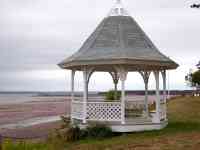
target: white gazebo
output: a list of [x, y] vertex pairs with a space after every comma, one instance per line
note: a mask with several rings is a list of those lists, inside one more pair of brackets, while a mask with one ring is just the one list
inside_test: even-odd
[[[112, 128], [113, 131], [122, 132], [142, 131], [147, 130], [162, 129], [167, 125], [166, 104], [166, 70], [178, 68], [178, 64], [173, 61], [161, 53], [155, 46], [137, 23], [127, 12], [123, 7], [120, 0], [117, 0], [116, 4], [111, 10], [108, 16], [104, 18], [100, 24], [83, 45], [78, 52], [63, 61], [58, 65], [62, 68], [71, 70], [71, 119], [72, 123], [76, 122], [81, 126], [86, 126], [88, 123], [93, 122], [105, 123]], [[91, 75], [95, 72], [108, 72], [112, 76], [116, 91], [119, 79], [121, 82], [121, 99], [113, 102], [107, 102], [102, 99], [101, 101], [92, 100], [88, 101], [88, 86]], [[127, 99], [125, 91], [125, 84], [128, 72], [138, 72], [143, 76], [145, 87], [145, 97], [143, 101], [132, 101]], [[156, 101], [155, 99], [156, 106], [153, 112], [149, 111], [148, 96], [148, 87], [149, 77], [152, 72], [155, 76], [156, 88]], [[82, 71], [84, 84], [83, 99], [76, 99], [74, 95], [74, 77], [76, 71]], [[163, 81], [163, 97], [160, 96], [160, 84], [159, 77], [161, 73]], [[128, 111], [133, 113], [132, 115], [128, 115]], [[143, 111], [134, 111], [139, 109]]]

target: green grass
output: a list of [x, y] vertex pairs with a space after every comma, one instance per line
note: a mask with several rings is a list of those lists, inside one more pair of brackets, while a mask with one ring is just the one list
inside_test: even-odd
[[[123, 135], [101, 140], [89, 139], [83, 140], [78, 142], [68, 143], [62, 141], [55, 138], [50, 138], [48, 141], [36, 143], [29, 142], [12, 144], [14, 143], [4, 143], [4, 150], [18, 150], [16, 145], [23, 147], [19, 150], [80, 150], [196, 150], [200, 149], [200, 97], [180, 97], [170, 101], [168, 104], [168, 113], [169, 125], [165, 129], [158, 131], [141, 132], [139, 133], [123, 134]], [[11, 146], [16, 146], [14, 148]], [[26, 147], [24, 148], [24, 144]]]

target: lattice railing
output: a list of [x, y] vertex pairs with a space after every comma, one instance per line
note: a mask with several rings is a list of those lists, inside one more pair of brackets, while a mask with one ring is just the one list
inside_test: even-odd
[[121, 121], [121, 103], [119, 102], [88, 102], [87, 105], [87, 118], [88, 120], [105, 121]]
[[[86, 120], [101, 121], [121, 121], [121, 102], [87, 102], [87, 107]], [[145, 106], [144, 101], [126, 101], [125, 106], [125, 117], [131, 118], [138, 117], [142, 117], [144, 114]], [[78, 119], [82, 120], [84, 117], [84, 110], [83, 106], [84, 106], [82, 101], [76, 101], [72, 102], [72, 115], [71, 113], [72, 118]], [[161, 103], [160, 110], [160, 119], [162, 120], [166, 118], [166, 107], [165, 103]]]
[[143, 100], [139, 100], [141, 101], [126, 101], [125, 106], [125, 110], [126, 114], [125, 116], [129, 118], [142, 117], [144, 115], [145, 105], [145, 101]]
[[72, 104], [72, 112], [71, 110], [72, 115], [71, 113], [72, 118], [79, 119], [83, 119], [83, 113], [84, 115], [83, 110], [83, 102], [77, 101], [73, 101]]

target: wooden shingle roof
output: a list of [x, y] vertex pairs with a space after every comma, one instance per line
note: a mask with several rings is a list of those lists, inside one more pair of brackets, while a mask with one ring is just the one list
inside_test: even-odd
[[159, 69], [174, 69], [179, 66], [173, 61], [160, 52], [137, 23], [131, 16], [125, 15], [113, 15], [105, 18], [103, 20], [93, 33], [89, 37], [78, 51], [74, 54], [60, 63], [59, 66], [66, 69], [79, 68], [82, 66], [95, 65], [93, 66], [102, 65], [126, 65], [135, 66], [134, 69], [143, 69], [144, 66], [150, 66], [150, 69], [156, 67]]

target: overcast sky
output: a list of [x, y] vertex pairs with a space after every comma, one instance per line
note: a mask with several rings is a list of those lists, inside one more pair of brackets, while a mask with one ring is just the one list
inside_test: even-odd
[[[70, 89], [70, 72], [62, 70], [55, 65], [79, 49], [81, 45], [97, 26], [100, 22], [108, 13], [114, 3], [114, 0], [61, 0], [57, 1], [53, 0], [0, 0], [0, 87], [0, 91], [16, 90], [41, 91], [62, 91]], [[175, 71], [170, 71], [170, 89], [188, 89], [184, 81], [184, 77], [190, 68], [194, 68], [195, 64], [200, 60], [200, 9], [191, 9], [189, 6], [195, 2], [200, 2], [193, 0], [132, 0], [123, 0], [124, 5], [130, 13], [148, 35], [161, 52], [175, 60], [181, 66]], [[107, 90], [113, 88], [111, 77], [108, 74], [96, 73], [92, 76], [89, 88], [91, 90]], [[129, 73], [126, 84], [127, 90], [144, 89], [143, 81], [139, 74], [135, 73]], [[82, 90], [82, 77], [79, 72], [76, 77], [76, 90]], [[154, 78], [151, 74], [150, 88], [154, 88]]]

